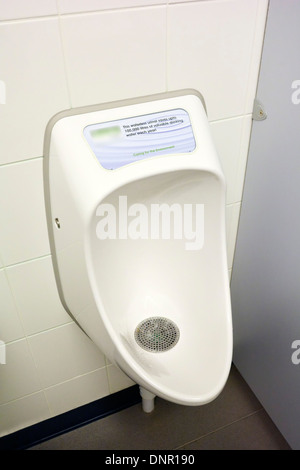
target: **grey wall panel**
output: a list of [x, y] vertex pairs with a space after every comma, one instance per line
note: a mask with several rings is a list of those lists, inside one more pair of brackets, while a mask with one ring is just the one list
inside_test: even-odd
[[263, 104], [269, 117], [263, 121], [254, 121], [252, 132], [238, 235], [231, 284], [234, 333], [234, 362], [292, 448], [300, 450], [300, 364], [292, 363], [292, 354], [298, 352], [291, 347], [293, 342], [300, 339], [300, 88], [297, 83], [300, 79], [300, 0], [270, 0], [269, 10], [257, 97]]

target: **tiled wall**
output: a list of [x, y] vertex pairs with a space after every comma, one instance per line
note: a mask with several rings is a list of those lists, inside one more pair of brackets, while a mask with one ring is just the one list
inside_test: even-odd
[[68, 108], [188, 87], [198, 89], [205, 97], [212, 131], [228, 182], [227, 204], [228, 266], [231, 270], [251, 125], [251, 113], [258, 75], [268, 0], [209, 0], [205, 1], [149, 0], [8, 0], [0, 0], [0, 279], [0, 340], [6, 344], [6, 364], [0, 364], [0, 435], [4, 435], [127, 387], [133, 383], [112, 366], [71, 320], [60, 304], [53, 275], [46, 225], [43, 197], [42, 164], [43, 135], [47, 121], [57, 112]]

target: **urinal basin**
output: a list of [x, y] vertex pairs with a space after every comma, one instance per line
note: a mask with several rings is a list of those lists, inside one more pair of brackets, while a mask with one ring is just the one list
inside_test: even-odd
[[[203, 228], [201, 249], [186, 249], [191, 240], [173, 238], [171, 230], [169, 239], [151, 239], [149, 226], [149, 237], [145, 239], [113, 239], [99, 240], [96, 235], [97, 229], [97, 218], [91, 218], [86, 245], [86, 255], [91, 285], [98, 312], [114, 346], [112, 361], [118, 365], [128, 376], [151, 392], [164, 398], [181, 404], [198, 405], [211, 401], [220, 393], [227, 379], [231, 362], [232, 345], [231, 316], [227, 273], [223, 199], [224, 195], [223, 181], [214, 173], [197, 169], [175, 171], [143, 178], [120, 187], [105, 197], [101, 203], [115, 206], [118, 221], [120, 196], [126, 196], [128, 207], [132, 204], [143, 204], [151, 215], [152, 204], [178, 204], [183, 208], [188, 204], [202, 204], [204, 209], [204, 219], [197, 222], [205, 225], [198, 228], [199, 241]], [[178, 327], [176, 344], [169, 349], [157, 352], [145, 350], [135, 340], [135, 330], [140, 323], [151, 317], [167, 319]], [[92, 339], [96, 342], [100, 340], [96, 336]]]

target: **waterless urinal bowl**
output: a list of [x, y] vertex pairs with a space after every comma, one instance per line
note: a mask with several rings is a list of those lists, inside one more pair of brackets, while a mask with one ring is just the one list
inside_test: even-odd
[[54, 270], [61, 301], [73, 319], [110, 360], [140, 386], [145, 411], [152, 411], [154, 395], [185, 405], [203, 405], [216, 398], [223, 388], [228, 377], [232, 355], [232, 331], [225, 234], [225, 181], [210, 133], [203, 100], [200, 94], [191, 89], [141, 98], [70, 110], [58, 114], [49, 122], [45, 137], [45, 164], [44, 169], [46, 209]]

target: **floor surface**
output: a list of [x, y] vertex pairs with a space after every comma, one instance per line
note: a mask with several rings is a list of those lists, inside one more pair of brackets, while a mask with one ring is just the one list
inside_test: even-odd
[[237, 370], [233, 365], [227, 384], [218, 398], [211, 403], [200, 407], [190, 407], [174, 404], [156, 397], [155, 410], [149, 414], [143, 412], [140, 404], [138, 404], [35, 446], [29, 450], [203, 450], [290, 450], [289, 446]]

